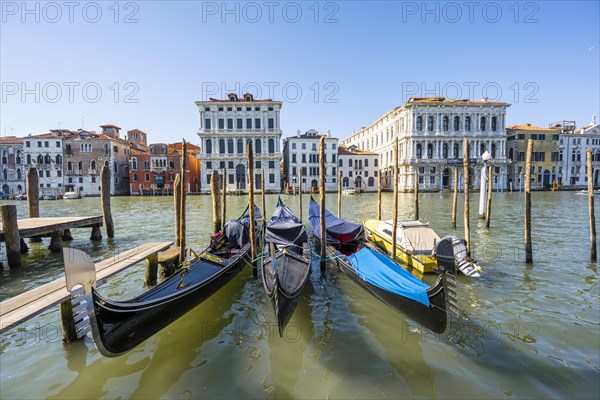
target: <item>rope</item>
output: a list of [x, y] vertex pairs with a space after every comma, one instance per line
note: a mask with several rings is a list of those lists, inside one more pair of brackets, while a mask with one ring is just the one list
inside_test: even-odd
[[321, 257], [320, 254], [316, 253], [315, 251], [311, 249], [311, 252], [314, 258], [315, 256], [319, 261], [320, 262], [325, 262], [329, 261], [334, 260], [345, 257], [343, 254], [339, 253], [340, 254], [335, 254], [331, 256], [328, 256], [324, 258]]

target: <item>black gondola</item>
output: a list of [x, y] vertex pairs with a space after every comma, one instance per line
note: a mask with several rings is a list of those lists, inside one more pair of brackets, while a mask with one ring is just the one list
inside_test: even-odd
[[[249, 234], [249, 208], [240, 218], [227, 222], [222, 231], [211, 238], [211, 244], [193, 260], [176, 273], [155, 287], [132, 299], [124, 301], [115, 301], [102, 297], [95, 288], [95, 267], [90, 258], [82, 251], [72, 249], [64, 250], [67, 290], [72, 291], [75, 286], [80, 285], [84, 288], [85, 305], [87, 313], [79, 325], [88, 324], [97, 347], [104, 356], [113, 357], [120, 355], [132, 349], [195, 307], [222, 287], [251, 261]], [[260, 211], [255, 207], [255, 217], [257, 229], [256, 242], [260, 240], [262, 229]]]
[[311, 252], [308, 235], [304, 226], [279, 197], [274, 214], [267, 224], [265, 231], [263, 250], [269, 256], [262, 262], [262, 280], [265, 291], [272, 303], [277, 319], [280, 336], [283, 336], [283, 332], [293, 313], [298, 302], [299, 296], [308, 279], [311, 265]]
[[[352, 279], [386, 304], [409, 317], [416, 322], [436, 333], [444, 333], [449, 325], [448, 311], [458, 314], [456, 291], [456, 268], [452, 240], [452, 236], [444, 237], [438, 245], [436, 256], [438, 260], [439, 275], [434, 284], [430, 286], [418, 279], [385, 254], [362, 238], [363, 230], [357, 235], [359, 225], [337, 218], [326, 210], [326, 229], [328, 237], [327, 253], [329, 258], [335, 259], [339, 268]], [[320, 222], [319, 205], [311, 198], [309, 209], [310, 220], [315, 236], [320, 237], [319, 221]], [[339, 239], [348, 238], [347, 243]], [[330, 233], [330, 223], [333, 229]], [[330, 240], [330, 236], [335, 240]]]

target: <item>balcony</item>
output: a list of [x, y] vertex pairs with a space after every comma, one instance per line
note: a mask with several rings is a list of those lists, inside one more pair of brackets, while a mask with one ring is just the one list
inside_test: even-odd
[[203, 128], [198, 130], [198, 134], [222, 135], [226, 135], [241, 134], [245, 135], [250, 134], [261, 135], [267, 133], [279, 134], [283, 132], [279, 128], [267, 129], [269, 128], [261, 129], [211, 129]]

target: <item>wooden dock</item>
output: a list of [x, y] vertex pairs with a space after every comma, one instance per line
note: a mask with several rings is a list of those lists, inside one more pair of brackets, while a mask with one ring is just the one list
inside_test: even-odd
[[[49, 236], [56, 231], [63, 231], [78, 228], [101, 227], [103, 224], [103, 216], [84, 216], [82, 217], [46, 217], [28, 218], [17, 220], [19, 235], [22, 238], [45, 236]], [[0, 241], [5, 241], [2, 223], [0, 220]]]
[[[71, 295], [66, 288], [65, 278], [63, 277], [11, 298], [0, 303], [0, 333], [5, 331], [24, 321], [29, 319], [51, 307], [69, 300]], [[102, 261], [96, 264], [96, 286], [105, 283], [107, 278], [125, 269], [146, 259], [156, 262], [158, 253], [166, 250], [172, 246], [174, 242], [154, 242], [141, 245], [135, 248]]]

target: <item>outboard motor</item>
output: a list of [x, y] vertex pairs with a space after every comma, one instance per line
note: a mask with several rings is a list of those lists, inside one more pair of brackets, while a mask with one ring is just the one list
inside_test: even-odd
[[480, 276], [479, 272], [480, 268], [472, 261], [470, 261], [470, 255], [467, 249], [467, 244], [465, 239], [453, 235], [449, 235], [445, 237], [451, 240], [453, 248], [455, 263], [457, 269], [461, 271], [464, 275], [472, 277], [478, 277]]

